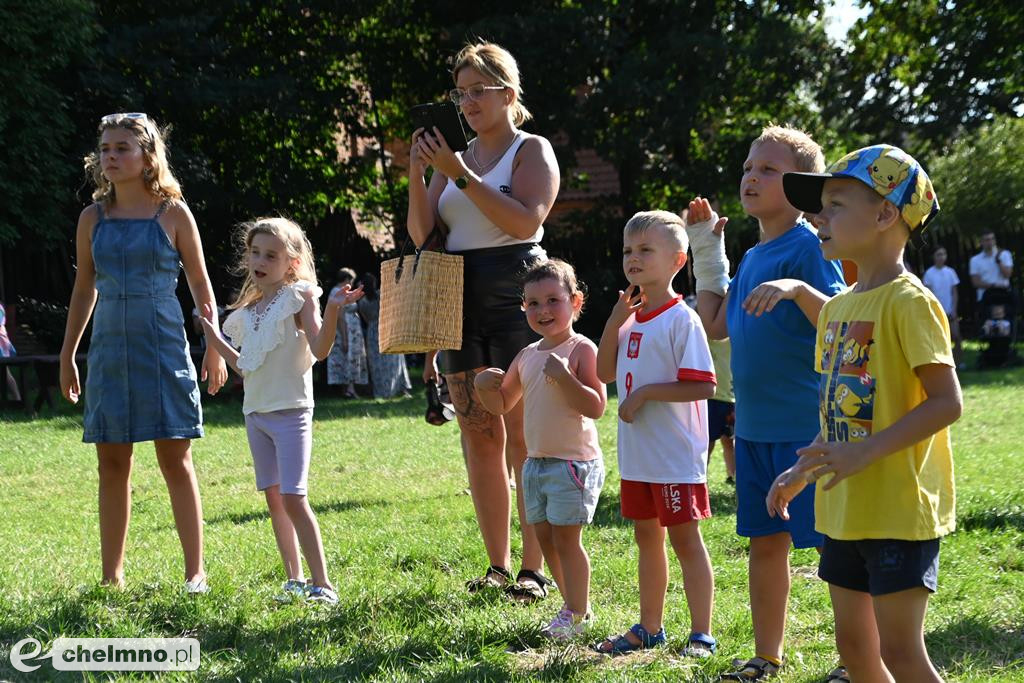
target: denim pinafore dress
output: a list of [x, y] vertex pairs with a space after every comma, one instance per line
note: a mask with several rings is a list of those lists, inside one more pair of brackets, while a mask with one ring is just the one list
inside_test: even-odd
[[99, 219], [92, 234], [92, 255], [95, 267], [98, 297], [93, 316], [93, 327], [87, 359], [83, 442], [91, 443], [127, 443], [160, 439], [196, 438], [203, 436], [201, 405], [196, 370], [192, 362], [185, 334], [183, 312], [175, 293], [181, 264], [180, 255], [157, 220], [167, 203], [163, 204], [151, 219], [128, 219], [108, 218], [99, 206]]

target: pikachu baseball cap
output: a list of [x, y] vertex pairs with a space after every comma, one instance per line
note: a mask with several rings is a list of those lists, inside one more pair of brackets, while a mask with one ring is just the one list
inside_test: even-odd
[[783, 175], [783, 185], [786, 198], [793, 207], [808, 213], [818, 213], [822, 211], [821, 195], [825, 182], [828, 178], [851, 178], [859, 180], [896, 206], [912, 231], [923, 230], [939, 211], [939, 203], [930, 179], [920, 164], [905, 151], [890, 145], [880, 144], [863, 148], [847, 154], [821, 173], [788, 172]]

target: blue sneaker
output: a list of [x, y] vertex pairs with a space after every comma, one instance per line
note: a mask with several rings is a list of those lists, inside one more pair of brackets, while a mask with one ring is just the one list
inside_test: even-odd
[[282, 592], [275, 596], [276, 601], [282, 603], [287, 603], [295, 601], [303, 601], [306, 597], [306, 585], [303, 580], [289, 579], [282, 586]]
[[684, 656], [700, 658], [707, 658], [712, 656], [717, 650], [717, 640], [708, 634], [697, 632], [693, 632], [689, 637], [687, 645], [682, 652]]

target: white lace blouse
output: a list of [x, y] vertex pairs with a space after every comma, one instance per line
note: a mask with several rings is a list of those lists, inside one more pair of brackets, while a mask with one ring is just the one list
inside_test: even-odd
[[282, 287], [260, 315], [251, 306], [231, 312], [223, 326], [224, 333], [241, 352], [237, 364], [243, 375], [245, 393], [243, 405], [243, 414], [268, 412], [288, 409], [313, 407], [312, 370], [314, 359], [304, 332], [297, 327], [295, 320], [305, 301], [302, 292], [312, 290], [315, 302], [323, 291], [310, 282], [301, 281]]

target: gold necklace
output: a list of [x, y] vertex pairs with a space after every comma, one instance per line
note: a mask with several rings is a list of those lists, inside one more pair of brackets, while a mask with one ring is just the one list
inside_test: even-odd
[[[497, 155], [485, 164], [481, 164], [478, 159], [476, 153], [477, 144], [474, 144], [471, 149], [471, 156], [479, 171], [482, 172], [484, 168], [489, 167], [505, 155], [512, 145], [518, 138], [518, 131], [514, 131], [513, 137], [505, 148]], [[476, 143], [478, 138], [473, 142]]]

